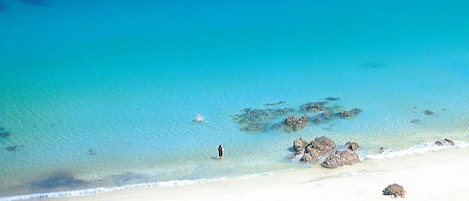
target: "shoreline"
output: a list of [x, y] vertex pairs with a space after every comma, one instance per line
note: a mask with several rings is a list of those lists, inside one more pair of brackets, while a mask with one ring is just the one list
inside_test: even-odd
[[351, 166], [346, 166], [336, 169], [314, 168], [275, 174], [229, 180], [223, 180], [191, 185], [181, 186], [134, 189], [101, 193], [85, 196], [54, 198], [48, 200], [86, 201], [109, 200], [228, 200], [234, 201], [255, 199], [260, 200], [282, 200], [305, 197], [314, 197], [323, 200], [338, 200], [342, 199], [365, 200], [388, 200], [391, 196], [383, 196], [382, 191], [387, 185], [395, 183], [402, 185], [407, 192], [405, 200], [460, 200], [469, 188], [469, 184], [464, 180], [469, 177], [469, 173], [463, 169], [469, 165], [469, 159], [465, 159], [469, 153], [469, 148], [455, 148], [450, 148], [385, 159], [366, 159], [359, 163]]

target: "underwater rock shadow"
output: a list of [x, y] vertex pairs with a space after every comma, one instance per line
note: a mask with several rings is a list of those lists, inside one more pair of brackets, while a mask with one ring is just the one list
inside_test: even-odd
[[42, 190], [50, 190], [64, 188], [74, 188], [87, 184], [85, 181], [77, 179], [70, 174], [71, 173], [63, 172], [58, 172], [42, 180], [36, 181], [28, 184], [27, 187], [28, 185], [31, 189]]
[[33, 6], [49, 6], [50, 4], [45, 0], [16, 0], [18, 1], [25, 4]]

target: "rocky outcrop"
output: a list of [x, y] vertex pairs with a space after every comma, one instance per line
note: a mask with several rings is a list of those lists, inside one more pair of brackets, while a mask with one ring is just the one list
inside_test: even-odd
[[336, 168], [341, 167], [345, 165], [351, 165], [356, 163], [359, 162], [359, 158], [357, 154], [354, 152], [350, 150], [346, 150], [341, 152], [337, 151], [336, 153], [329, 155], [321, 165], [322, 167], [327, 168]]
[[336, 147], [335, 142], [329, 138], [322, 136], [323, 137], [318, 137], [309, 143], [301, 138], [294, 140], [293, 145], [293, 149], [294, 149], [296, 153], [294, 154], [299, 155], [303, 152], [305, 152], [300, 160], [301, 162], [305, 162], [310, 163], [316, 162], [323, 156], [327, 155], [333, 151]]
[[311, 148], [316, 149], [320, 151], [321, 155], [329, 154], [331, 152], [336, 148], [336, 145], [334, 141], [327, 137], [323, 136], [319, 137], [317, 137], [307, 146], [311, 146]]
[[406, 193], [406, 192], [402, 186], [398, 184], [394, 183], [389, 185], [383, 190], [383, 194], [386, 195], [390, 195], [394, 197], [395, 198], [400, 197], [404, 198]]
[[359, 148], [359, 144], [355, 142], [346, 142], [344, 146], [348, 149], [352, 151], [354, 151], [358, 149]]
[[308, 121], [308, 118], [305, 116], [303, 116], [299, 118], [294, 115], [291, 115], [286, 118], [284, 124], [285, 122], [285, 131], [290, 132], [298, 131], [299, 130], [305, 126]]
[[327, 168], [335, 168], [343, 166], [340, 156], [334, 153], [334, 154], [329, 155], [321, 165], [322, 167]]
[[300, 138], [293, 140], [293, 147], [295, 151], [297, 154], [303, 152], [304, 152], [305, 149], [308, 144], [309, 143], [305, 140], [301, 138]]
[[312, 163], [316, 162], [320, 159], [321, 155], [320, 156], [320, 151], [315, 149], [310, 149], [306, 152], [305, 152], [300, 160], [302, 162], [308, 163]]
[[339, 156], [343, 165], [352, 165], [360, 161], [358, 155], [354, 151], [348, 150], [344, 150], [346, 151], [340, 152]]
[[363, 111], [363, 110], [359, 108], [355, 108], [351, 110], [344, 110], [337, 113], [338, 116], [345, 118], [355, 116], [359, 114], [359, 113]]
[[[345, 145], [348, 149], [344, 151], [336, 151], [336, 145], [334, 141], [327, 137], [323, 136], [317, 137], [312, 141], [308, 143], [301, 138], [294, 140], [293, 144], [293, 148], [298, 156], [303, 151], [304, 153], [299, 161], [306, 163], [314, 163], [320, 161], [321, 157], [327, 156], [321, 164], [322, 167], [329, 168], [335, 168], [340, 167], [346, 165], [351, 165], [356, 163], [360, 161], [358, 155], [354, 151], [359, 147], [358, 143], [354, 142], [347, 142]], [[303, 147], [307, 144], [305, 148]]]
[[449, 139], [445, 139], [443, 140], [439, 140], [435, 142], [436, 145], [441, 146], [454, 146], [455, 144], [455, 142], [453, 140]]
[[324, 102], [312, 102], [306, 103], [300, 106], [302, 112], [308, 112], [315, 113], [315, 112], [327, 110], [328, 109], [324, 106], [329, 103], [326, 101], [322, 101]]

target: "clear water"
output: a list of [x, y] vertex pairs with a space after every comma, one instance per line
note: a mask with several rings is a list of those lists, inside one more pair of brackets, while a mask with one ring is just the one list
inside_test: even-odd
[[[156, 186], [169, 181], [199, 181], [207, 179], [233, 178], [305, 167], [288, 160], [291, 143], [295, 138], [302, 137], [309, 140], [322, 135], [332, 138], [339, 144], [356, 140], [362, 147], [363, 155], [373, 155], [382, 146], [398, 151], [406, 150], [444, 138], [450, 138], [462, 143], [469, 142], [469, 95], [469, 30], [468, 1], [333, 1], [246, 1], [224, 2], [208, 0], [195, 2], [187, 1], [70, 1], [40, 0], [24, 1], [2, 0], [0, 6], [0, 127], [11, 135], [0, 139], [0, 198], [7, 200], [25, 198], [33, 194], [107, 187], [116, 189], [134, 184]], [[344, 109], [360, 108], [364, 111], [352, 119], [339, 119], [319, 125], [311, 124], [293, 134], [273, 129], [254, 134], [241, 131], [240, 126], [230, 118], [246, 108], [262, 109], [292, 107], [297, 115], [301, 104], [323, 100], [328, 97], [337, 97], [341, 99], [328, 103]], [[225, 146], [225, 158], [220, 162], [216, 157], [219, 143]], [[203, 114], [205, 121], [199, 124], [192, 121], [197, 113]], [[280, 102], [286, 103], [267, 107], [266, 103]], [[424, 115], [426, 109], [434, 111], [435, 115]], [[272, 121], [278, 124], [286, 115]]]

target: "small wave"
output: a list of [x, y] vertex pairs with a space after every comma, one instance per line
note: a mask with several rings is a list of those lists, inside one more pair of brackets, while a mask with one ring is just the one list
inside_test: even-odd
[[273, 171], [267, 173], [251, 174], [242, 176], [229, 178], [230, 177], [224, 177], [213, 179], [184, 180], [173, 180], [161, 182], [157, 182], [134, 184], [126, 185], [118, 187], [101, 187], [88, 189], [67, 191], [58, 192], [42, 193], [21, 195], [6, 197], [0, 197], [0, 201], [10, 201], [25, 200], [34, 199], [57, 198], [69, 197], [82, 196], [88, 196], [100, 193], [104, 193], [118, 191], [122, 190], [139, 189], [151, 188], [172, 187], [184, 186], [200, 184], [212, 182], [229, 180], [253, 178], [253, 177], [274, 175]]
[[449, 148], [468, 148], [469, 146], [469, 142], [455, 142], [455, 146], [439, 146], [434, 144], [436, 143], [425, 143], [413, 146], [409, 148], [401, 150], [398, 150], [388, 149], [383, 152], [379, 154], [373, 154], [367, 155], [363, 158], [365, 159], [380, 159], [393, 158], [399, 156], [404, 156], [408, 155], [419, 154], [429, 152], [436, 151]]

